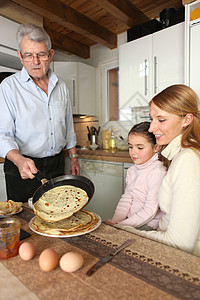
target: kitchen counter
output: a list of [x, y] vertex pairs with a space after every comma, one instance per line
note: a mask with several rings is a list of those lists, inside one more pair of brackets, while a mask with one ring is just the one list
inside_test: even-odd
[[[129, 155], [129, 152], [127, 151], [121, 151], [117, 150], [114, 152], [109, 151], [111, 150], [103, 150], [99, 149], [95, 150], [87, 150], [77, 149], [77, 153], [79, 154], [80, 158], [90, 159], [99, 160], [109, 161], [116, 162], [128, 163], [132, 163], [132, 161]], [[1, 158], [0, 156], [0, 163], [2, 163], [4, 162], [4, 158]], [[65, 156], [68, 157], [68, 151], [65, 151]]]
[[[28, 224], [31, 219], [34, 215], [33, 211], [25, 204], [22, 212], [15, 216], [21, 220], [21, 227], [32, 235], [25, 241], [30, 241], [36, 246], [36, 256], [30, 261], [24, 261], [18, 256], [5, 260], [0, 260], [0, 284], [1, 288], [0, 299], [16, 299], [20, 300], [25, 299], [37, 300], [41, 299], [50, 300], [54, 299], [63, 300], [90, 300], [135, 299], [140, 300], [147, 299], [151, 300], [200, 299], [200, 258], [179, 250], [113, 227], [106, 224], [101, 224], [99, 228], [85, 235], [68, 238], [57, 238], [39, 235], [31, 231]], [[38, 261], [40, 253], [48, 247], [55, 249], [60, 257], [65, 253], [69, 251], [75, 251], [81, 254], [84, 258], [84, 264], [82, 268], [76, 272], [72, 273], [67, 273], [61, 270], [59, 266], [50, 272], [43, 272], [39, 267]], [[87, 270], [101, 258], [109, 253], [115, 248], [131, 237], [135, 241], [115, 256], [112, 260], [101, 268], [90, 277], [86, 276]]]
[[[110, 150], [104, 150], [100, 149], [94, 150], [87, 150], [77, 149], [77, 152], [80, 158], [98, 160], [108, 161], [117, 162], [128, 163], [132, 163], [132, 161], [129, 155], [129, 152], [127, 151], [121, 151], [117, 150], [113, 152]], [[66, 152], [66, 158], [68, 155], [67, 150]]]

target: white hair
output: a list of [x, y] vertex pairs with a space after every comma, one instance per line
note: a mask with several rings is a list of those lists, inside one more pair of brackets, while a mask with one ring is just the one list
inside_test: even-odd
[[18, 50], [22, 51], [21, 50], [21, 42], [24, 37], [25, 37], [35, 42], [45, 42], [49, 51], [50, 51], [52, 46], [51, 44], [51, 40], [49, 36], [45, 30], [41, 27], [37, 25], [33, 24], [21, 24], [18, 29], [16, 35], [16, 37], [18, 45]]

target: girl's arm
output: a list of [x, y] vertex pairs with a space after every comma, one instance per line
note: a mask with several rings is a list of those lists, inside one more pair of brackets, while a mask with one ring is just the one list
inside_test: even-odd
[[128, 169], [127, 173], [126, 182], [126, 186], [125, 191], [120, 200], [117, 206], [114, 214], [111, 220], [108, 220], [111, 222], [115, 224], [116, 223], [125, 219], [126, 219], [127, 216], [131, 206], [133, 198], [131, 194], [131, 192], [134, 186], [134, 181], [132, 177], [134, 170], [132, 167]]

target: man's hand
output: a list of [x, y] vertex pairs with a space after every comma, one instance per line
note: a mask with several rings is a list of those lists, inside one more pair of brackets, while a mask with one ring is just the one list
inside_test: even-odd
[[18, 165], [18, 167], [20, 174], [23, 180], [24, 179], [33, 179], [35, 177], [34, 173], [35, 175], [38, 171], [35, 165], [34, 161], [28, 158], [23, 157], [23, 159], [21, 159]]
[[7, 159], [8, 159], [14, 163], [17, 166], [22, 179], [32, 179], [36, 176], [33, 175], [35, 174], [39, 171], [38, 170], [35, 165], [34, 161], [21, 155], [17, 150], [10, 150], [7, 155]]
[[71, 171], [72, 175], [79, 175], [80, 173], [80, 167], [79, 163], [78, 158], [74, 157], [75, 158], [71, 158]]

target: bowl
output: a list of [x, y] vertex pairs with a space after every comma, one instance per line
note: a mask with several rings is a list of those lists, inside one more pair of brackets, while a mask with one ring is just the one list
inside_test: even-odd
[[90, 144], [90, 149], [95, 150], [99, 147], [98, 146], [97, 144], [92, 144], [91, 146]]
[[118, 150], [123, 151], [127, 151], [129, 148], [129, 146], [127, 145], [118, 145], [116, 146]]
[[127, 151], [129, 149], [128, 140], [129, 139], [124, 140], [118, 139], [116, 139], [116, 145], [117, 149], [123, 151]]

